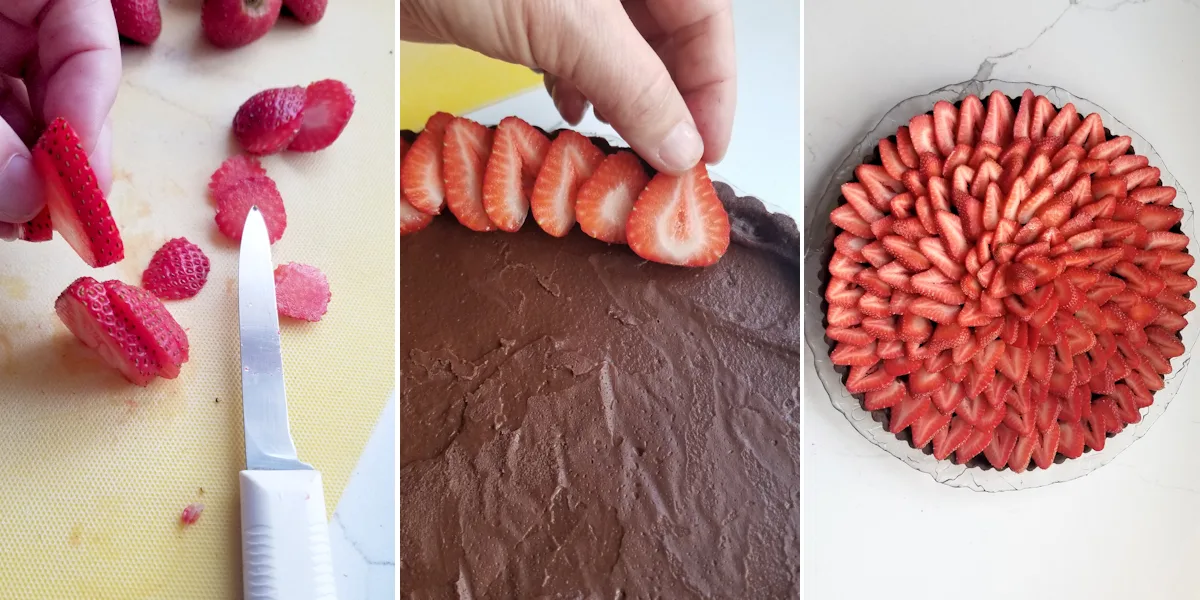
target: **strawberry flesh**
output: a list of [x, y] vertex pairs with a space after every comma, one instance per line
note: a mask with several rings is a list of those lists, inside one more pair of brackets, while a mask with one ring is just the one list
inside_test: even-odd
[[305, 89], [305, 97], [302, 116], [297, 133], [287, 146], [288, 150], [299, 152], [312, 152], [328, 148], [341, 135], [352, 116], [355, 105], [355, 98], [349, 87], [343, 82], [331, 79], [310, 83]]
[[285, 263], [276, 268], [274, 274], [278, 310], [280, 315], [313, 322], [320, 321], [327, 311], [331, 296], [329, 284], [325, 275], [316, 267], [299, 263]]
[[726, 253], [730, 240], [730, 224], [728, 216], [709, 178], [705, 165], [701, 163], [679, 176], [660, 173], [654, 176], [639, 196], [632, 209], [626, 226], [629, 245], [634, 252], [645, 259], [661, 263], [683, 266], [708, 266], [716, 263]]

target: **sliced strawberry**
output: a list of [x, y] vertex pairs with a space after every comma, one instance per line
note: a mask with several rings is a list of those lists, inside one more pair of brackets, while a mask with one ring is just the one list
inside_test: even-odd
[[78, 135], [64, 119], [58, 118], [50, 124], [32, 149], [33, 163], [44, 184], [47, 209], [53, 226], [88, 265], [97, 268], [113, 264], [124, 258], [124, 246], [104, 195], [98, 186], [88, 158], [83, 153]]
[[856, 305], [846, 306], [840, 306], [831, 304], [827, 313], [827, 320], [829, 327], [850, 327], [861, 323], [862, 315]]
[[965, 302], [966, 298], [957, 282], [949, 278], [938, 269], [930, 269], [912, 276], [910, 280], [910, 284], [915, 292], [944, 304], [961, 304]]
[[444, 132], [443, 157], [443, 175], [446, 205], [461, 224], [474, 231], [482, 232], [493, 231], [497, 228], [489, 218], [483, 204], [483, 184], [486, 167], [493, 143], [493, 133], [487, 127], [465, 118], [456, 117], [447, 124]]
[[829, 261], [829, 272], [834, 277], [847, 280], [854, 280], [858, 273], [862, 271], [864, 266], [848, 257], [840, 251], [836, 251]]
[[[627, 224], [635, 202], [650, 181], [641, 162], [632, 152], [618, 151], [602, 160], [591, 175], [579, 187], [572, 220], [577, 217], [582, 230], [591, 237], [612, 244], [627, 243]], [[867, 241], [856, 237], [853, 246], [857, 246], [860, 252]], [[557, 218], [554, 222], [560, 225], [566, 222]]]
[[627, 231], [630, 247], [636, 254], [651, 261], [682, 266], [710, 266], [723, 256], [729, 245], [730, 227], [728, 216], [713, 187], [704, 164], [699, 164], [683, 175], [674, 176], [663, 173], [655, 175], [639, 196], [629, 216]]
[[871, 240], [858, 237], [853, 235], [848, 232], [843, 232], [834, 237], [834, 244], [835, 248], [856, 262], [866, 262], [866, 258], [862, 256], [861, 251], [864, 246], [868, 244]]
[[932, 438], [934, 456], [939, 460], [945, 460], [965, 443], [974, 431], [970, 424], [960, 417], [953, 417], [948, 426], [937, 431]]
[[1016, 444], [1017, 438], [1017, 434], [1005, 425], [1001, 424], [995, 428], [992, 441], [984, 450], [985, 457], [992, 466], [997, 469], [1001, 469], [1005, 467]]
[[938, 150], [935, 138], [934, 124], [933, 117], [928, 114], [914, 116], [910, 121], [908, 129], [913, 146], [918, 156], [924, 153], [928, 153], [937, 156]]
[[19, 231], [18, 238], [24, 241], [37, 242], [51, 241], [53, 235], [53, 225], [48, 207], [41, 210], [32, 220], [19, 226]]
[[1165, 231], [1169, 230], [1181, 221], [1184, 215], [1183, 210], [1173, 206], [1161, 206], [1152, 204], [1143, 206], [1139, 212], [1138, 217], [1138, 222], [1144, 226], [1149, 232]]
[[884, 341], [879, 341], [877, 345], [877, 354], [881, 360], [888, 360], [898, 358], [904, 356], [904, 343], [899, 340], [888, 340]]
[[962, 101], [959, 111], [958, 131], [956, 137], [956, 143], [974, 147], [979, 140], [979, 134], [984, 124], [984, 108], [980, 99], [973, 94], [968, 96]]
[[935, 145], [942, 156], [948, 156], [953, 150], [956, 143], [955, 137], [957, 132], [958, 110], [953, 104], [943, 100], [934, 104], [932, 117]]
[[855, 284], [856, 287], [862, 294], [857, 303], [858, 307], [864, 315], [868, 317], [887, 318], [892, 315], [889, 299], [867, 293]]
[[889, 139], [885, 138], [880, 140], [878, 146], [883, 166], [888, 175], [894, 179], [900, 180], [904, 173], [909, 169], [901, 156], [896, 144]]
[[910, 394], [915, 396], [920, 395], [927, 395], [935, 391], [947, 383], [946, 377], [941, 373], [931, 373], [923, 368], [911, 373], [908, 377], [908, 385]]
[[445, 182], [443, 174], [443, 145], [446, 127], [455, 118], [448, 113], [438, 112], [428, 119], [424, 128], [402, 159], [400, 180], [403, 197], [417, 210], [431, 215], [440, 213], [445, 202]]
[[990, 429], [973, 428], [965, 440], [955, 451], [954, 463], [959, 464], [965, 464], [985, 450], [992, 442], [994, 435], [994, 430]]
[[1150, 165], [1147, 157], [1139, 155], [1121, 155], [1111, 160], [1110, 165], [1110, 174], [1114, 176], [1122, 176]]
[[1130, 148], [1132, 140], [1129, 136], [1118, 136], [1099, 144], [1091, 149], [1088, 153], [1088, 158], [1107, 161], [1111, 161], [1124, 154]]
[[960, 307], [958, 306], [941, 303], [924, 297], [915, 298], [910, 306], [910, 313], [921, 316], [937, 323], [955, 323]]
[[1129, 193], [1129, 198], [1143, 204], [1169, 205], [1174, 199], [1176, 195], [1176, 190], [1172, 187], [1167, 187], [1160, 186], [1156, 187], [1145, 187], [1136, 189]]
[[132, 325], [140, 343], [147, 348], [158, 366], [157, 375], [167, 379], [178, 377], [182, 366], [189, 358], [189, 342], [186, 333], [161, 302], [145, 290], [113, 280], [103, 284], [111, 304], [114, 315]]
[[1019, 436], [1015, 444], [1008, 461], [1008, 467], [1015, 473], [1023, 473], [1029, 466], [1034, 453], [1041, 443], [1041, 435], [1039, 431], [1035, 430]]
[[928, 445], [937, 433], [948, 428], [952, 415], [944, 414], [936, 410], [926, 409], [923, 415], [911, 424], [911, 440], [914, 448], [921, 449]]
[[302, 118], [298, 132], [287, 147], [288, 150], [299, 152], [311, 152], [325, 149], [334, 143], [344, 130], [352, 116], [355, 105], [354, 95], [346, 84], [338, 80], [326, 79], [309, 84], [305, 90], [305, 100]]
[[287, 216], [282, 197], [274, 181], [265, 176], [253, 176], [230, 185], [220, 188], [215, 197], [217, 208], [215, 219], [218, 229], [229, 238], [235, 240], [241, 239], [246, 217], [252, 207], [257, 206], [265, 221], [270, 241], [273, 244], [281, 238], [287, 226]]
[[870, 334], [873, 338], [887, 341], [901, 339], [900, 334], [900, 327], [895, 317], [888, 315], [888, 316], [868, 318], [864, 319], [862, 325], [863, 330]]
[[245, 151], [254, 154], [270, 154], [284, 150], [293, 142], [300, 130], [306, 101], [306, 93], [304, 88], [294, 86], [286, 88], [273, 88], [262, 91], [252, 96], [241, 105], [235, 115], [232, 124], [234, 136]]
[[[604, 153], [587, 138], [573, 130], [561, 130], [548, 148], [541, 170], [537, 173], [530, 199], [531, 211], [534, 218], [543, 231], [555, 237], [563, 237], [570, 231], [576, 221], [577, 203], [577, 194], [582, 184], [591, 178], [595, 170], [605, 158]], [[628, 215], [628, 207], [618, 221], [621, 239], [624, 239], [624, 223]], [[629, 194], [629, 209], [636, 196], [636, 191]], [[638, 193], [648, 180], [643, 171], [644, 180], [637, 188]]]
[[399, 202], [399, 234], [403, 236], [418, 232], [428, 226], [432, 221], [434, 216], [422, 212], [413, 207], [405, 198], [401, 198]]
[[247, 155], [238, 154], [226, 159], [210, 178], [209, 187], [210, 193], [214, 195], [223, 187], [253, 176], [267, 176], [266, 172], [257, 158]]
[[921, 253], [915, 243], [898, 236], [890, 235], [881, 239], [884, 248], [906, 268], [913, 272], [925, 271], [932, 266], [928, 259]]
[[520, 229], [528, 215], [531, 195], [537, 176], [542, 166], [550, 144], [544, 133], [516, 117], [505, 117], [494, 131], [491, 154], [487, 162], [483, 180], [483, 205], [489, 219], [502, 231], [515, 232]]
[[900, 156], [903, 163], [909, 169], [916, 169], [919, 165], [919, 160], [918, 155], [914, 147], [909, 128], [905, 126], [902, 126], [897, 129], [896, 140], [897, 151]]
[[863, 393], [884, 388], [895, 379], [883, 369], [880, 363], [876, 362], [872, 365], [866, 366], [851, 366], [846, 385], [847, 390], [851, 393]]
[[185, 238], [173, 238], [156, 251], [142, 277], [143, 287], [160, 298], [169, 299], [182, 299], [194, 297], [206, 283], [210, 268], [210, 261], [200, 248]]
[[56, 300], [55, 309], [59, 317], [71, 332], [83, 343], [97, 352], [107, 364], [121, 372], [130, 382], [144, 387], [159, 373], [159, 366], [151, 350], [142, 339], [136, 323], [126, 316], [116, 314], [104, 285], [89, 277], [82, 277], [73, 282]]
[[893, 380], [884, 387], [875, 390], [869, 391], [864, 394], [863, 405], [865, 410], [871, 411], [894, 407], [904, 401], [908, 400], [909, 396], [904, 384], [897, 380]]
[[331, 298], [330, 286], [326, 277], [317, 267], [299, 263], [286, 263], [278, 266], [274, 272], [277, 306], [280, 315], [312, 322], [319, 321], [326, 312]]
[[862, 183], [875, 206], [880, 209], [886, 208], [895, 195], [905, 190], [903, 184], [889, 176], [885, 169], [877, 165], [862, 164], [855, 169], [855, 177]]
[[1125, 179], [1126, 189], [1131, 191], [1140, 188], [1153, 186], [1157, 185], [1160, 180], [1161, 171], [1155, 167], [1145, 167], [1121, 176]]
[[889, 417], [888, 431], [894, 434], [899, 433], [914, 423], [933, 407], [928, 396], [910, 396], [891, 409]]
[[1071, 422], [1060, 422], [1059, 427], [1060, 435], [1058, 447], [1058, 452], [1069, 458], [1079, 458], [1083, 454], [1088, 433], [1083, 423], [1076, 421]]

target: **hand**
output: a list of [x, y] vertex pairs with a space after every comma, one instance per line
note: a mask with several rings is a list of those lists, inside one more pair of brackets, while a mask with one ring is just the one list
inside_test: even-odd
[[107, 120], [118, 89], [121, 72], [119, 40], [111, 4], [102, 0], [2, 0], [0, 4], [0, 239], [12, 239], [16, 234], [15, 224], [31, 220], [44, 206], [43, 184], [34, 169], [28, 148], [37, 138], [45, 124], [60, 116], [68, 120], [79, 135], [102, 190], [107, 192], [111, 186], [111, 123]]
[[572, 124], [579, 122], [591, 101], [599, 118], [605, 119], [653, 166], [668, 173], [686, 170], [701, 160], [711, 163], [721, 160], [729, 143], [736, 98], [736, 69], [730, 0], [425, 0], [401, 0], [401, 38], [410, 41], [458, 44], [492, 57], [544, 71], [545, 83], [561, 115]]

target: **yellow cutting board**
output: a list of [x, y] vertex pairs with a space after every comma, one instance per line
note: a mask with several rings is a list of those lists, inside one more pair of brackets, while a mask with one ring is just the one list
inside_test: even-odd
[[400, 68], [400, 128], [417, 131], [421, 130], [429, 116], [439, 111], [460, 115], [485, 106], [541, 84], [541, 77], [527, 68], [498, 61], [459, 47], [444, 45], [401, 43]]
[[[126, 261], [98, 271], [87, 268], [61, 239], [42, 244], [0, 244], [0, 598], [221, 600], [242, 597], [237, 473], [244, 465], [236, 300], [237, 246], [217, 233], [206, 188], [211, 173], [235, 150], [229, 123], [241, 102], [262, 89], [337, 77], [356, 91], [357, 109], [343, 136], [330, 148], [317, 154], [284, 154], [266, 158], [263, 163], [280, 188], [288, 210], [288, 231], [273, 248], [276, 262], [299, 261], [316, 265], [329, 276], [333, 297], [328, 315], [319, 324], [282, 323], [282, 340], [292, 431], [301, 457], [322, 471], [331, 514], [394, 384], [395, 7], [391, 0], [332, 2], [322, 23], [306, 28], [286, 17], [262, 40], [236, 51], [218, 51], [201, 40], [198, 2], [163, 3], [163, 36], [152, 48], [124, 48], [124, 78], [113, 114], [115, 183], [109, 198], [126, 244]], [[208, 283], [197, 298], [167, 304], [189, 334], [192, 355], [178, 380], [158, 380], [145, 389], [131, 386], [68, 333], [53, 312], [54, 299], [74, 278], [84, 275], [136, 283], [153, 252], [169, 238], [185, 236], [205, 249], [213, 265]], [[179, 511], [197, 500], [207, 505], [197, 525], [179, 527]]]

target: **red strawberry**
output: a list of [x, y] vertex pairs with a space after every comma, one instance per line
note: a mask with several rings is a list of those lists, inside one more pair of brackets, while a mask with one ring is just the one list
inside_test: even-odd
[[856, 346], [865, 346], [871, 343], [875, 338], [861, 327], [853, 327], [843, 328], [830, 326], [826, 330], [826, 336], [832, 340]]
[[[232, 122], [233, 133], [243, 149], [252, 154], [269, 154], [281, 151], [289, 146], [297, 136], [304, 117], [306, 94], [304, 88], [295, 86], [286, 88], [273, 88], [262, 91], [252, 96], [240, 106]], [[213, 2], [206, 2], [206, 7]]]
[[399, 232], [401, 236], [412, 234], [425, 228], [432, 222], [434, 216], [422, 212], [413, 207], [405, 198], [401, 198], [399, 205]]
[[876, 207], [881, 209], [888, 206], [890, 201], [896, 194], [905, 191], [903, 184], [889, 176], [885, 169], [876, 165], [863, 164], [856, 168], [855, 173], [856, 178], [860, 181], [867, 191], [869, 196]]
[[1013, 133], [1013, 137], [1019, 139], [1023, 138], [1028, 139], [1030, 136], [1030, 129], [1033, 105], [1034, 103], [1034, 96], [1031, 90], [1027, 89], [1023, 92], [1014, 121]]
[[915, 422], [927, 412], [933, 409], [928, 396], [911, 396], [890, 410], [888, 431], [895, 434], [900, 432]]
[[1148, 204], [1169, 205], [1174, 199], [1177, 193], [1174, 187], [1167, 187], [1160, 186], [1156, 187], [1147, 187], [1134, 190], [1129, 193], [1130, 198], [1143, 204]]
[[495, 129], [491, 154], [488, 160], [483, 182], [483, 205], [490, 220], [502, 231], [515, 232], [521, 228], [529, 212], [529, 200], [535, 181], [544, 161], [550, 142], [542, 132], [517, 117], [506, 117]]
[[157, 0], [113, 0], [112, 6], [119, 35], [128, 40], [145, 45], [149, 45], [156, 41], [161, 33], [162, 23], [161, 12]]
[[177, 377], [183, 364], [189, 359], [189, 343], [186, 333], [167, 310], [160, 300], [147, 291], [118, 281], [106, 281], [104, 286], [115, 314], [131, 323], [140, 340], [149, 350], [158, 365], [158, 375], [164, 378], [171, 379]]
[[448, 113], [437, 112], [428, 119], [424, 128], [403, 158], [400, 178], [402, 194], [415, 209], [430, 215], [440, 214], [445, 200], [445, 182], [443, 172], [443, 146], [446, 127], [455, 118]]
[[205, 0], [201, 9], [201, 21], [203, 32], [210, 43], [220, 48], [234, 48], [244, 46], [264, 36], [275, 25], [281, 10], [281, 0]]
[[[972, 459], [990, 445], [994, 436], [994, 430], [988, 429], [972, 428], [966, 438], [962, 443], [955, 451], [954, 463], [958, 464], [964, 464]], [[970, 425], [964, 421], [964, 427]]]
[[914, 243], [899, 236], [892, 235], [882, 238], [882, 244], [888, 253], [895, 257], [900, 264], [911, 271], [923, 271], [928, 269], [932, 266], [928, 259], [922, 254]]
[[861, 323], [862, 319], [862, 314], [856, 306], [845, 306], [831, 305], [827, 314], [828, 326], [840, 328], [849, 327]]
[[123, 315], [119, 316], [115, 313], [107, 292], [103, 284], [89, 277], [82, 277], [73, 282], [58, 298], [55, 304], [56, 313], [70, 331], [87, 346], [97, 351], [107, 364], [118, 370], [133, 384], [146, 386], [158, 373], [159, 367], [152, 354], [152, 350], [143, 343], [136, 324]]
[[864, 394], [863, 405], [865, 410], [871, 411], [884, 409], [893, 407], [908, 399], [908, 394], [903, 384], [893, 379], [889, 384], [880, 389], [869, 391]]
[[874, 365], [864, 366], [851, 366], [846, 385], [847, 389], [850, 393], [863, 393], [884, 388], [895, 379], [885, 371], [877, 361]]
[[1138, 222], [1151, 232], [1169, 230], [1181, 221], [1184, 215], [1182, 209], [1172, 206], [1163, 206], [1151, 204], [1141, 207], [1137, 218]]
[[253, 176], [267, 176], [266, 172], [257, 158], [239, 154], [226, 159], [210, 178], [209, 189], [211, 194], [215, 196], [218, 192], [222, 188]]
[[1007, 463], [1009, 468], [1015, 473], [1022, 473], [1027, 469], [1030, 463], [1034, 452], [1041, 442], [1041, 437], [1040, 432], [1036, 430], [1031, 431], [1019, 436]]
[[306, 25], [311, 25], [317, 23], [322, 19], [326, 9], [328, 0], [284, 0], [284, 6], [297, 20]]
[[958, 109], [945, 100], [936, 102], [933, 108], [933, 123], [935, 143], [942, 156], [947, 156], [951, 154], [956, 144], [956, 139], [958, 115]]
[[[531, 211], [534, 218], [543, 231], [555, 237], [564, 237], [576, 222], [577, 196], [582, 184], [590, 179], [597, 168], [605, 158], [605, 154], [587, 138], [573, 130], [561, 130], [550, 145], [541, 169], [538, 174], [530, 197]], [[624, 239], [624, 224], [633, 201], [636, 197], [636, 192], [630, 192], [628, 206], [611, 225], [620, 228], [620, 238]], [[637, 191], [638, 193], [648, 180], [643, 171], [643, 180]]]
[[299, 152], [312, 152], [328, 148], [342, 133], [352, 116], [356, 101], [352, 92], [346, 84], [338, 80], [326, 79], [309, 84], [305, 90], [305, 103], [299, 131], [287, 147], [288, 150]]
[[912, 443], [914, 448], [921, 449], [930, 443], [935, 435], [941, 431], [947, 429], [951, 420], [951, 416], [932, 409], [927, 409], [922, 416], [917, 419], [911, 426]]
[[22, 240], [32, 242], [39, 242], [50, 241], [53, 236], [53, 225], [48, 207], [43, 209], [30, 221], [20, 225], [18, 238]]
[[680, 176], [661, 173], [652, 178], [635, 202], [627, 223], [627, 232], [630, 248], [641, 257], [656, 262], [684, 266], [710, 266], [723, 256], [729, 245], [730, 227], [728, 216], [714, 189], [703, 164], [699, 164]]
[[446, 205], [461, 224], [476, 232], [494, 231], [496, 227], [488, 217], [483, 205], [483, 188], [484, 174], [493, 143], [492, 131], [480, 124], [457, 116], [446, 125], [443, 148], [443, 178], [445, 185]]
[[906, 342], [922, 343], [928, 340], [931, 336], [933, 332], [933, 325], [929, 320], [923, 317], [908, 312], [901, 315], [901, 324], [898, 334], [898, 338]]
[[957, 144], [963, 144], [974, 147], [978, 139], [978, 135], [984, 123], [984, 109], [981, 100], [973, 94], [966, 97], [961, 104], [959, 114], [958, 129], [956, 137]]
[[1118, 136], [1097, 145], [1088, 152], [1088, 159], [1097, 159], [1107, 161], [1111, 161], [1124, 154], [1130, 148], [1132, 140], [1129, 136]]
[[896, 145], [889, 139], [885, 138], [880, 140], [878, 146], [884, 168], [888, 175], [894, 179], [899, 180], [908, 169], [903, 160]]
[[1122, 155], [1113, 159], [1110, 163], [1110, 174], [1114, 176], [1122, 176], [1150, 165], [1147, 157], [1139, 155]]
[[922, 396], [930, 394], [946, 384], [947, 381], [944, 375], [940, 373], [931, 373], [922, 368], [912, 373], [908, 377], [908, 383], [910, 394], [917, 396]]
[[847, 280], [854, 280], [859, 272], [863, 270], [863, 265], [851, 259], [840, 251], [836, 251], [829, 261], [829, 272], [834, 277]]
[[853, 308], [858, 307], [859, 298], [863, 296], [864, 292], [861, 287], [852, 282], [836, 278], [833, 278], [829, 283], [825, 294], [825, 298], [830, 305], [841, 306], [849, 308]]
[[1060, 443], [1062, 430], [1059, 423], [1052, 423], [1049, 428], [1040, 432], [1037, 446], [1033, 450], [1032, 457], [1035, 463], [1040, 469], [1047, 469], [1052, 464], [1057, 453]]
[[967, 300], [961, 289], [958, 282], [949, 278], [938, 269], [931, 269], [914, 275], [910, 279], [910, 284], [914, 291], [926, 297], [945, 304], [962, 304]]
[[909, 309], [912, 314], [924, 317], [939, 324], [944, 324], [955, 323], [956, 319], [961, 307], [942, 303], [923, 297], [919, 297], [914, 299]]
[[880, 341], [877, 345], [877, 354], [881, 360], [885, 360], [898, 358], [904, 356], [904, 343], [898, 340], [891, 340], [887, 341]]
[[113, 264], [124, 258], [124, 246], [104, 195], [99, 187], [89, 161], [82, 151], [79, 137], [63, 118], [53, 121], [38, 140], [32, 151], [34, 165], [45, 186], [46, 205], [53, 226], [89, 266], [97, 268]]
[[331, 296], [328, 280], [320, 270], [312, 266], [299, 263], [287, 263], [278, 266], [274, 271], [277, 305], [280, 315], [313, 322], [320, 321], [321, 317], [326, 313]]
[[1014, 114], [1010, 100], [1001, 91], [995, 90], [990, 95], [988, 99], [988, 108], [981, 134], [981, 141], [988, 142], [1002, 146], [1007, 146], [1011, 140], [1011, 136], [1013, 129]]
[[575, 206], [575, 215], [580, 221], [580, 227], [585, 233], [609, 244], [627, 244], [626, 225], [637, 198], [650, 180], [641, 162], [632, 152], [620, 151], [605, 158], [592, 176], [580, 186]]
[[935, 433], [932, 440], [934, 457], [942, 461], [947, 458], [965, 443], [974, 431], [970, 424], [960, 417], [954, 417], [948, 426]]
[[928, 153], [936, 157], [938, 152], [937, 145], [935, 139], [934, 124], [932, 116], [927, 114], [914, 116], [909, 122], [909, 131], [913, 146], [918, 156]]
[[984, 449], [984, 453], [987, 459], [992, 466], [997, 469], [1001, 469], [1005, 467], [1012, 453], [1017, 441], [1017, 434], [1005, 425], [1002, 424], [996, 427], [992, 442]]
[[169, 299], [182, 299], [194, 297], [206, 283], [210, 267], [209, 259], [199, 247], [184, 238], [174, 238], [166, 243], [155, 253], [143, 275], [143, 287], [160, 298]]
[[215, 196], [217, 207], [215, 219], [218, 229], [230, 239], [240, 240], [246, 217], [251, 207], [257, 206], [265, 220], [270, 240], [272, 244], [279, 240], [286, 229], [287, 217], [283, 201], [274, 181], [265, 176], [253, 176], [222, 188]]
[[904, 165], [910, 169], [916, 169], [919, 165], [919, 158], [913, 144], [911, 134], [908, 127], [902, 126], [897, 129], [896, 140], [897, 151]]

